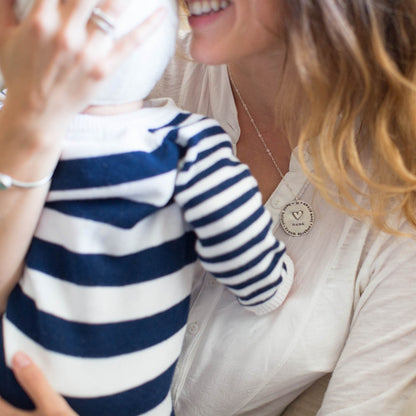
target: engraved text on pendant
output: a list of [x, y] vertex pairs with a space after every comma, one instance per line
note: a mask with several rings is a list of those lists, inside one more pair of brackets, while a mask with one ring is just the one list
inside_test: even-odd
[[288, 235], [296, 237], [305, 235], [310, 231], [314, 223], [314, 214], [312, 209], [310, 205], [303, 201], [299, 200], [295, 200], [286, 205], [283, 209], [280, 216], [280, 223], [283, 229]]

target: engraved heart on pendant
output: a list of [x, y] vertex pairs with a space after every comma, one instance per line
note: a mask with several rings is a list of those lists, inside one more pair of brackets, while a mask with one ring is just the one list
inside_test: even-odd
[[280, 223], [283, 229], [289, 236], [296, 237], [300, 237], [306, 235], [312, 228], [315, 220], [314, 213], [311, 207], [307, 202], [299, 200], [295, 200], [291, 202], [284, 206], [280, 215]]
[[304, 212], [303, 210], [298, 210], [300, 211], [296, 211], [292, 213], [293, 217], [297, 220], [298, 220], [303, 216]]

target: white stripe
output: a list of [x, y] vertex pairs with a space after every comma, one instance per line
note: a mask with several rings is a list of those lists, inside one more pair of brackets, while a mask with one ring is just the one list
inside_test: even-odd
[[270, 300], [270, 299], [273, 295], [277, 293], [279, 287], [277, 286], [267, 291], [262, 293], [258, 296], [254, 297], [247, 301], [243, 301], [239, 300], [239, 303], [244, 306], [250, 307], [251, 305], [255, 305], [256, 303], [265, 302], [266, 300]]
[[140, 151], [150, 153], [157, 149], [163, 142], [166, 134], [166, 132], [149, 133], [148, 128], [144, 128], [143, 125], [137, 124], [123, 130], [119, 128], [115, 131], [110, 128], [108, 133], [108, 137], [101, 137], [97, 140], [95, 136], [91, 137], [91, 130], [86, 130], [88, 137], [82, 137], [83, 131], [76, 130], [75, 132], [71, 132], [71, 137], [65, 141], [63, 152], [61, 156], [61, 160], [76, 159], [82, 159], [92, 157], [110, 156], [125, 153]]
[[[219, 144], [223, 142], [224, 148], [229, 155], [232, 154], [232, 150], [231, 143], [229, 136], [224, 133], [220, 133], [213, 136], [209, 136], [199, 141], [198, 141], [197, 145], [188, 148], [187, 154], [186, 158], [190, 160], [194, 160], [199, 154], [213, 148]], [[212, 124], [207, 127], [212, 127], [216, 126], [216, 124]], [[230, 146], [225, 146], [224, 142], [230, 144]]]
[[[254, 213], [260, 207], [259, 202], [261, 198], [260, 194], [256, 194], [242, 205], [239, 206], [215, 222], [209, 223], [207, 225], [198, 227], [198, 235], [201, 239], [208, 238], [218, 235], [219, 232], [225, 232], [237, 226], [245, 219]], [[205, 202], [207, 207], [204, 207], [205, 214], [207, 214], [220, 209], [224, 206], [231, 204], [235, 198], [235, 195], [232, 195], [228, 198], [227, 192], [221, 199], [221, 194], [215, 197], [215, 200], [212, 198]], [[187, 210], [185, 214], [187, 221], [191, 222], [199, 219], [202, 215], [198, 215], [198, 209], [203, 209], [203, 203], [194, 208]], [[238, 183], [236, 189], [238, 189]]]
[[[228, 160], [230, 157], [234, 159], [231, 146], [230, 140], [228, 136], [224, 134], [220, 134], [213, 136], [209, 136], [199, 141], [196, 145], [187, 148], [186, 158], [184, 161], [184, 163], [194, 162], [198, 157], [202, 153], [215, 147], [222, 142], [223, 146], [214, 151], [216, 152], [210, 154], [208, 159], [211, 161], [216, 161], [220, 160], [224, 158]], [[193, 164], [191, 169], [201, 170], [200, 166], [204, 166], [204, 165], [195, 165]], [[224, 142], [229, 142], [230, 146], [229, 147], [224, 144]], [[205, 164], [205, 168], [209, 167], [212, 163], [208, 164]], [[205, 158], [199, 161], [198, 163], [204, 162]]]
[[42, 240], [62, 246], [70, 251], [82, 254], [107, 254], [117, 256], [122, 256], [142, 251], [149, 248], [156, 247], [165, 242], [176, 239], [182, 236], [188, 227], [185, 223], [180, 209], [176, 204], [172, 204], [156, 212], [143, 220], [130, 229], [123, 229], [107, 224], [70, 216], [50, 209], [45, 208], [35, 235]]
[[152, 204], [156, 206], [163, 206], [168, 203], [172, 195], [175, 184], [176, 174], [176, 170], [171, 171], [152, 177], [135, 181], [127, 182], [118, 185], [81, 189], [62, 190], [50, 191], [47, 199], [48, 201], [86, 199], [90, 199], [118, 197], [135, 201]]
[[[229, 162], [230, 156], [232, 158], [231, 149], [227, 148], [220, 148], [208, 157], [202, 159], [194, 163], [194, 160], [188, 157], [185, 161], [185, 163], [190, 161], [194, 164], [187, 170], [181, 171], [178, 175], [177, 184], [186, 186], [188, 182], [192, 180], [200, 173], [210, 169], [215, 164], [221, 161]], [[211, 186], [203, 185], [206, 178], [197, 183], [203, 187], [201, 190], [197, 190], [201, 193], [212, 188], [213, 184], [221, 183], [226, 179], [233, 177], [245, 170], [248, 170], [246, 166], [241, 164], [237, 166], [231, 166], [227, 165], [210, 173], [210, 174], [207, 178], [210, 178], [210, 184]], [[198, 151], [195, 157], [197, 157], [199, 152], [199, 147]], [[186, 190], [182, 192], [186, 193]]]
[[[232, 277], [222, 278], [218, 276], [218, 280], [225, 285], [236, 285], [247, 282], [247, 280], [266, 271], [272, 262], [273, 259], [276, 253], [272, 252], [267, 255], [258, 263], [254, 266]], [[238, 296], [247, 296], [254, 291], [261, 287], [265, 286], [274, 281], [280, 276], [280, 272], [282, 265], [282, 258], [278, 263], [278, 267], [275, 268], [272, 273], [258, 282], [249, 286], [244, 289], [238, 289]], [[228, 269], [222, 268], [222, 263], [218, 264], [207, 264], [202, 262], [203, 266], [212, 273], [215, 273], [221, 276], [221, 272], [227, 272]], [[244, 267], [246, 263], [241, 263], [240, 266]]]
[[[250, 176], [243, 179], [210, 198], [208, 201], [210, 205], [206, 206], [206, 201], [186, 211], [191, 219], [199, 218], [213, 211], [220, 209], [237, 199], [245, 190], [253, 188], [256, 185], [254, 181]], [[233, 177], [246, 170], [245, 166], [242, 165], [237, 167], [226, 167], [221, 169], [217, 172], [213, 173], [197, 182], [195, 185], [180, 192], [176, 197], [180, 204], [183, 206], [192, 199], [212, 190], [212, 188], [226, 180]]]
[[[196, 245], [198, 253], [207, 258], [212, 258], [235, 250], [241, 247], [260, 234], [268, 224], [270, 220], [269, 215], [261, 215], [255, 222], [244, 228], [237, 234], [231, 238], [229, 238], [222, 242], [211, 246], [202, 246], [199, 240]], [[212, 237], [224, 231], [227, 231], [217, 225], [225, 225], [231, 228], [239, 224], [253, 213], [248, 210], [246, 206], [243, 206], [228, 214], [225, 220], [221, 219], [201, 229], [203, 230], [197, 229], [201, 236], [205, 236], [208, 231]], [[258, 250], [262, 251], [275, 242], [275, 238], [270, 235], [266, 237], [270, 240], [268, 246], [265, 241], [256, 244]], [[252, 203], [251, 205], [254, 209], [258, 208], [258, 205]], [[236, 218], [241, 220], [235, 223]], [[227, 217], [229, 217], [227, 222]]]
[[70, 397], [89, 398], [116, 394], [136, 387], [152, 380], [166, 371], [178, 359], [184, 335], [185, 328], [163, 342], [150, 348], [140, 351], [110, 358], [98, 359], [86, 359], [68, 356], [45, 349], [28, 338], [5, 318], [4, 325], [6, 362], [10, 368], [13, 355], [18, 351], [25, 351], [41, 369], [54, 389], [60, 393]]
[[[188, 210], [187, 213], [192, 220], [204, 217], [222, 209], [233, 203], [245, 193], [253, 189], [256, 185], [251, 177], [247, 177], [237, 182], [211, 197], [200, 204]], [[255, 201], [258, 209], [261, 201], [260, 193], [252, 195], [246, 202], [237, 202], [242, 206], [246, 206], [243, 204], [248, 204], [251, 200]], [[240, 217], [237, 217], [239, 223], [242, 221]], [[255, 212], [254, 208], [251, 212]]]
[[[212, 273], [226, 273], [240, 267], [245, 267], [252, 261], [271, 248], [275, 244], [275, 239], [269, 236], [261, 244], [257, 244], [239, 254], [221, 262], [209, 263], [204, 262], [204, 266]], [[252, 266], [252, 274], [255, 275], [264, 272], [268, 266], [267, 263], [264, 268], [260, 268], [260, 262], [256, 266]], [[269, 258], [269, 264], [271, 263], [276, 255], [276, 251], [274, 250], [267, 254], [265, 258]], [[238, 278], [234, 277], [229, 281], [235, 284], [238, 283], [233, 280]], [[283, 245], [279, 248], [279, 252], [283, 250], [284, 246]], [[197, 252], [201, 251], [198, 245]]]
[[193, 279], [197, 274], [202, 273], [201, 268], [192, 264], [173, 274], [146, 282], [120, 287], [92, 287], [80, 286], [57, 279], [33, 270], [26, 270], [20, 284], [24, 293], [29, 297], [35, 300], [38, 309], [69, 321], [93, 324], [115, 323], [148, 317], [167, 310], [171, 308], [189, 296]]
[[[185, 122], [180, 125], [180, 135], [177, 140], [177, 142], [186, 147], [193, 137], [199, 134], [205, 130], [214, 127], [219, 126], [216, 121], [208, 118], [204, 119], [199, 115], [191, 115]], [[203, 140], [198, 143], [198, 145], [205, 140]], [[210, 136], [210, 138], [214, 136]]]

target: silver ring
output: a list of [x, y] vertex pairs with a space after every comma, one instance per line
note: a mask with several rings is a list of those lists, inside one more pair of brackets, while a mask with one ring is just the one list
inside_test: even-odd
[[94, 8], [92, 12], [90, 20], [102, 31], [107, 34], [111, 34], [114, 32], [115, 28], [115, 23], [114, 19], [110, 16], [108, 15], [99, 8]]

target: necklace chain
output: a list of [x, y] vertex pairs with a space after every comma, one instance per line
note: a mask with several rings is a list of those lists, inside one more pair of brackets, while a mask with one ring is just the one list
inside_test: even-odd
[[[284, 182], [284, 175], [273, 155], [265, 140], [254, 119], [250, 112], [246, 103], [232, 76], [230, 69], [228, 67], [228, 72], [231, 84], [235, 91], [254, 129], [268, 156], [272, 162], [275, 168], [281, 177]], [[296, 202], [298, 199], [297, 195], [289, 185], [286, 181], [285, 184], [292, 194]]]
[[[312, 229], [315, 219], [314, 213], [312, 207], [306, 202], [299, 200], [299, 196], [295, 193], [288, 183], [284, 180], [284, 176], [273, 155], [248, 108], [241, 94], [232, 77], [230, 69], [228, 68], [229, 79], [256, 133], [266, 152], [289, 191], [292, 193], [294, 200], [284, 206], [280, 214], [280, 223], [284, 231], [287, 234], [294, 237], [300, 237], [308, 233]], [[306, 183], [304, 187], [299, 194], [302, 194], [307, 185]]]

